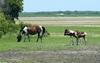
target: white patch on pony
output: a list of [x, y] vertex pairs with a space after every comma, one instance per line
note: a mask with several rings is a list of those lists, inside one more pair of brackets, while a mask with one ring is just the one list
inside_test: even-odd
[[73, 32], [75, 33], [75, 36], [77, 36], [77, 32]]
[[88, 35], [86, 34], [88, 33], [84, 32], [85, 35]]
[[23, 30], [26, 34], [28, 33], [27, 29], [29, 28], [25, 26]]
[[41, 29], [40, 36], [42, 36], [43, 30], [41, 25], [39, 25], [40, 29]]
[[70, 33], [74, 33], [76, 31], [70, 30], [69, 31]]

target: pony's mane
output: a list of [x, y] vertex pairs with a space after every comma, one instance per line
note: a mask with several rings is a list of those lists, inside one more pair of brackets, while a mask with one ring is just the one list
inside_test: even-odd
[[38, 26], [40, 25], [34, 24], [35, 25], [31, 24], [25, 24], [25, 26], [30, 27], [34, 26]]

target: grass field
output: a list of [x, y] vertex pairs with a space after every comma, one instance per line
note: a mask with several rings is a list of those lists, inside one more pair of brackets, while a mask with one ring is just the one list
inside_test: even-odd
[[[69, 47], [71, 47], [71, 42], [70, 37], [66, 36], [66, 37], [63, 35], [64, 29], [68, 28], [69, 29], [77, 30], [84, 31], [88, 33], [87, 38], [87, 45], [93, 45], [98, 46], [96, 45], [100, 46], [100, 44], [99, 40], [100, 36], [99, 31], [100, 33], [99, 27], [89, 27], [75, 26], [66, 26], [68, 27], [64, 26], [46, 26], [46, 27], [48, 31], [51, 35], [43, 38], [43, 42], [41, 44], [41, 41], [37, 43], [36, 40], [37, 36], [35, 35], [36, 36], [31, 36], [31, 42], [28, 42], [28, 40], [25, 42], [21, 41], [23, 42], [18, 43], [16, 42], [16, 38], [17, 34], [11, 34], [13, 35], [9, 34], [5, 36], [1, 39], [0, 40], [1, 44], [0, 45], [0, 51], [13, 50], [27, 50], [25, 51], [30, 50], [34, 50], [32, 51], [37, 50], [58, 50], [69, 49], [70, 51]], [[84, 45], [84, 42], [82, 45], [82, 42], [80, 47]]]
[[[59, 23], [58, 25], [56, 21], [56, 24], [52, 23], [53, 24], [41, 24], [45, 26], [47, 30], [50, 34], [49, 36], [43, 38], [43, 42], [41, 44], [40, 40], [37, 44], [36, 40], [37, 36], [35, 35], [36, 36], [31, 36], [31, 42], [28, 42], [28, 40], [25, 42], [21, 41], [23, 42], [16, 42], [16, 39], [17, 33], [13, 34], [8, 34], [2, 37], [4, 38], [0, 39], [0, 60], [1, 62], [14, 63], [74, 63], [72, 62], [76, 63], [80, 63], [80, 61], [82, 61], [81, 63], [94, 63], [98, 62], [99, 63], [100, 54], [96, 54], [99, 53], [100, 49], [100, 26], [96, 23], [95, 25], [95, 23], [91, 25], [92, 24], [88, 25], [83, 24], [81, 26], [80, 22], [79, 25], [73, 24], [75, 25], [68, 24], [64, 22], [64, 25]], [[72, 46], [71, 43], [70, 37], [66, 36], [63, 35], [66, 28], [74, 30], [78, 30], [87, 32], [87, 43], [85, 46], [83, 42], [79, 42], [81, 43], [77, 46], [76, 45]], [[39, 21], [38, 21], [39, 23], [41, 22]], [[85, 59], [85, 62], [84, 61]]]

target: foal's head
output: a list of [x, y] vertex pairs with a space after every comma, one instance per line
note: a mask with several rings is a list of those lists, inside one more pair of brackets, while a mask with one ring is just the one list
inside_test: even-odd
[[65, 28], [64, 35], [73, 36], [75, 35], [75, 31], [66, 29]]
[[69, 30], [67, 28], [66, 30], [65, 28], [64, 35], [68, 35], [69, 34]]

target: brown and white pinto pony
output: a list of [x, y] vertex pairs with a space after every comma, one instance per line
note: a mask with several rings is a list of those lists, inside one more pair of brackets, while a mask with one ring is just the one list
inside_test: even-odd
[[[85, 32], [75, 31], [67, 29], [65, 29], [64, 33], [65, 37], [67, 35], [71, 37], [71, 38], [75, 37], [76, 39], [76, 43], [78, 46], [79, 39], [82, 38], [84, 39], [85, 45], [86, 43], [86, 37], [87, 33]], [[73, 39], [72, 41], [72, 45], [74, 45]]]
[[49, 36], [49, 34], [46, 30], [44, 26], [38, 25], [34, 25], [28, 24], [23, 26], [22, 26], [17, 37], [17, 42], [20, 42], [23, 36], [24, 38], [24, 43], [26, 39], [27, 36], [29, 40], [30, 43], [30, 35], [34, 35], [37, 34], [38, 35], [37, 39], [37, 43], [40, 38], [42, 43], [42, 38], [45, 33], [47, 33]]

